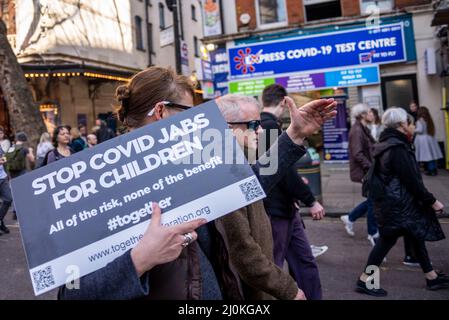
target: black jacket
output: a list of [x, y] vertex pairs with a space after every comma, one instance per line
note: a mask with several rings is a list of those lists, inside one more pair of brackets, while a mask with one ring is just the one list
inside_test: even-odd
[[[307, 206], [312, 206], [315, 201], [315, 198], [309, 187], [305, 184], [297, 172], [296, 168], [293, 165], [288, 172], [276, 186], [267, 194], [267, 198], [264, 199], [264, 205], [266, 210], [269, 215], [286, 218], [292, 218], [295, 214], [297, 210], [294, 204], [298, 200], [302, 201]], [[273, 130], [273, 139], [282, 133], [281, 127], [279, 121], [273, 114], [265, 112], [261, 112], [261, 121], [264, 132], [266, 150], [270, 149], [270, 130]]]
[[434, 196], [428, 191], [424, 185], [413, 151], [407, 137], [396, 129], [387, 128], [383, 132], [380, 137], [379, 143], [375, 145], [373, 154], [377, 162], [375, 172], [380, 177], [384, 184], [385, 188], [385, 197], [374, 202], [374, 210], [379, 227], [381, 231], [386, 232], [392, 229], [406, 229], [415, 237], [420, 240], [433, 241], [444, 239], [444, 235], [435, 213], [431, 207], [436, 200]]

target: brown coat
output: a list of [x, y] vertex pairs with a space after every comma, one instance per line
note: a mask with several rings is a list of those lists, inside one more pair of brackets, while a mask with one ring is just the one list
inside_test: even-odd
[[357, 182], [361, 183], [363, 178], [368, 171], [372, 163], [372, 154], [373, 148], [375, 141], [371, 135], [367, 127], [364, 126], [361, 122], [357, 120], [353, 125], [349, 133], [349, 155], [350, 177], [353, 182]]
[[218, 231], [223, 230], [224, 236], [229, 252], [229, 257], [232, 264], [235, 268], [242, 282], [243, 291], [246, 300], [265, 300], [274, 298], [287, 300], [295, 298], [298, 290], [297, 284], [290, 275], [275, 265], [273, 255], [273, 245], [271, 225], [262, 200], [254, 203], [216, 220], [216, 224]]

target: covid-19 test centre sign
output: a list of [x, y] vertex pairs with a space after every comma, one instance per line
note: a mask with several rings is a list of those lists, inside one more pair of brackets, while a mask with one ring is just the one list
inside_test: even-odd
[[352, 83], [348, 82], [346, 86], [379, 83], [377, 68], [379, 64], [401, 62], [407, 60], [403, 21], [385, 25], [353, 29], [279, 40], [246, 44], [228, 48], [230, 80], [229, 86], [231, 92], [236, 92], [241, 81], [262, 80], [266, 83], [286, 83], [285, 76], [300, 76], [307, 79], [306, 83], [310, 84], [308, 88], [299, 87], [294, 89], [306, 89], [311, 90], [335, 86], [336, 81], [327, 80], [335, 77], [335, 72], [340, 72], [344, 75], [345, 71], [357, 69], [357, 73], [366, 74], [363, 79]]

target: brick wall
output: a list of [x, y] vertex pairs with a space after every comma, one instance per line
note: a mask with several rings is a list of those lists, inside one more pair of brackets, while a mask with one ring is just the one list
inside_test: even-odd
[[356, 16], [360, 15], [360, 1], [358, 0], [340, 0], [341, 7], [342, 11], [342, 16], [350, 17], [351, 16]]
[[297, 25], [295, 24], [303, 23], [305, 19], [304, 16], [305, 16], [303, 2], [302, 0], [286, 0], [287, 9], [288, 15], [288, 19], [289, 25]]
[[409, 6], [413, 6], [426, 4], [430, 4], [431, 2], [431, 0], [396, 0], [395, 3], [395, 7], [399, 9]]
[[[244, 28], [255, 29], [257, 25], [256, 14], [255, 2], [250, 0], [236, 0], [236, 14], [238, 29]], [[251, 20], [248, 25], [243, 25], [240, 21], [240, 15], [244, 13], [248, 13], [251, 17]], [[226, 9], [224, 6], [224, 10], [227, 10]], [[225, 1], [223, 4], [225, 5]]]

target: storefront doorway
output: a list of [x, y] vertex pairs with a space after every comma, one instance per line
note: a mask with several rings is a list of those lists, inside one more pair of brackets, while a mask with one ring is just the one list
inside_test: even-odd
[[415, 101], [419, 104], [418, 93], [417, 88], [416, 75], [412, 74], [413, 75], [405, 75], [389, 77], [382, 77], [381, 84], [382, 92], [383, 106], [384, 110], [390, 107], [401, 107], [407, 110], [411, 101]]

